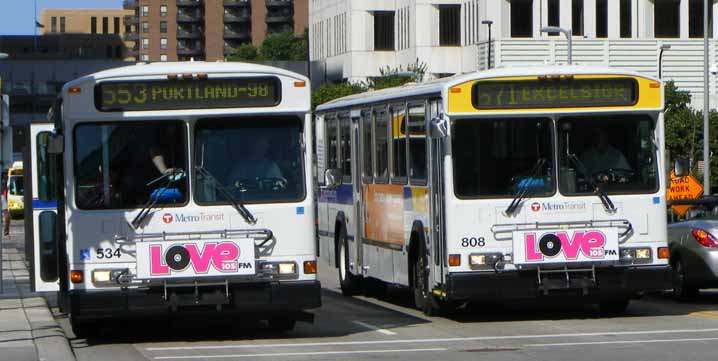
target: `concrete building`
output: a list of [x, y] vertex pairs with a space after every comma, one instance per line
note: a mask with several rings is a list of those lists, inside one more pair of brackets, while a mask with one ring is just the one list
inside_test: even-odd
[[[694, 106], [703, 104], [703, 0], [392, 0], [309, 0], [310, 51], [313, 78], [325, 77], [327, 81], [360, 80], [379, 75], [379, 69], [386, 66], [404, 68], [418, 61], [426, 64], [429, 78], [486, 69], [490, 64], [495, 67], [566, 61], [567, 42], [562, 34], [541, 33], [540, 28], [551, 25], [573, 30], [573, 62], [607, 65], [631, 69], [658, 76], [660, 48], [669, 44], [671, 49], [663, 51], [662, 78], [674, 80], [678, 87], [692, 92]], [[718, 0], [709, 0], [710, 64], [718, 63], [718, 47], [714, 39], [718, 35], [718, 23], [712, 20], [718, 16]], [[715, 75], [711, 79], [711, 98], [715, 98], [717, 83]], [[491, 61], [488, 60], [489, 40], [489, 26], [483, 21], [491, 21]]]
[[126, 24], [132, 27], [134, 33], [132, 37], [137, 40], [135, 47], [130, 53], [139, 61], [172, 61], [193, 59], [210, 61], [223, 60], [225, 56], [231, 54], [242, 43], [252, 43], [258, 46], [268, 34], [291, 31], [299, 35], [303, 33], [307, 25], [308, 13], [308, 0], [125, 0], [124, 8], [133, 11], [134, 16], [126, 18]]
[[51, 35], [58, 34], [82, 34], [115, 35], [123, 39], [125, 43], [125, 47], [121, 50], [123, 54], [115, 54], [114, 57], [126, 57], [127, 49], [132, 49], [135, 41], [126, 35], [131, 33], [131, 27], [127, 26], [123, 19], [134, 14], [132, 10], [112, 9], [83, 9], [79, 10], [73, 9], [43, 9], [39, 21], [43, 27], [39, 29], [41, 34]]

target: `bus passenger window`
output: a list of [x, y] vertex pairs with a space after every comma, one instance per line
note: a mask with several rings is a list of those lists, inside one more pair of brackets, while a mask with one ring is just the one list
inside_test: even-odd
[[409, 107], [409, 121], [406, 127], [409, 138], [409, 173], [412, 183], [425, 183], [427, 174], [426, 134], [425, 109], [423, 105]]
[[351, 122], [349, 118], [345, 116], [341, 116], [339, 119], [341, 132], [340, 133], [340, 142], [341, 150], [340, 154], [341, 160], [341, 166], [344, 183], [351, 183], [352, 170], [351, 163], [352, 165], [351, 142]]
[[392, 150], [393, 154], [392, 173], [392, 178], [399, 178], [399, 182], [405, 182], [404, 178], [406, 177], [406, 134], [405, 109], [403, 105], [402, 105], [392, 107]]
[[388, 178], [388, 141], [387, 137], [388, 133], [388, 125], [387, 114], [385, 110], [380, 110], [374, 112], [375, 120], [375, 141], [374, 139], [375, 147], [376, 177], [381, 179], [375, 180], [378, 182], [386, 182]]
[[333, 118], [327, 117], [326, 126], [326, 138], [327, 158], [327, 169], [338, 169], [337, 160], [337, 119]]
[[362, 150], [363, 176], [365, 177], [372, 178], [373, 174], [372, 159], [372, 120], [371, 113], [363, 110], [361, 119], [362, 123]]

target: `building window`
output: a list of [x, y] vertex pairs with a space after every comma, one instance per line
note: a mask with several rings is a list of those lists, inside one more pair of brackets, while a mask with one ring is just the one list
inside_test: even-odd
[[160, 49], [167, 49], [167, 38], [161, 38], [160, 41]]
[[167, 55], [165, 54], [161, 54], [160, 57], [160, 61], [165, 62], [167, 61]]
[[[694, 38], [703, 38], [703, 4], [704, 6], [703, 0], [690, 0], [689, 5], [689, 37]], [[708, 34], [709, 38], [713, 38], [712, 30], [713, 22], [713, 14], [712, 7], [709, 7], [708, 14], [708, 27], [709, 31]]]
[[95, 17], [91, 17], [91, 34], [97, 34], [97, 18]]
[[607, 36], [608, 13], [607, 8], [608, 4], [607, 0], [596, 0], [596, 38], [606, 38]]
[[165, 5], [161, 5], [160, 8], [160, 16], [166, 16], [167, 14], [167, 6]]
[[108, 18], [107, 17], [103, 17], [102, 20], [102, 33], [104, 34], [108, 34], [109, 30]]
[[143, 33], [148, 33], [149, 31], [149, 22], [145, 21], [146, 22], [142, 22], [141, 28]]
[[460, 45], [460, 15], [461, 5], [441, 5], [439, 8], [439, 46], [456, 46]]
[[142, 6], [142, 10], [141, 15], [146, 17], [149, 16], [149, 6]]
[[115, 34], [119, 34], [120, 32], [120, 18], [118, 17], [114, 17], [113, 22], [113, 33]]
[[60, 32], [63, 33], [65, 32], [66, 20], [67, 19], [63, 16], [61, 17], [60, 18]]
[[620, 0], [620, 37], [625, 38], [632, 38], [632, 17], [631, 0]]
[[572, 0], [572, 31], [573, 35], [582, 36], [584, 32], [584, 9], [583, 0]]
[[141, 61], [145, 62], [149, 62], [149, 55], [145, 54], [142, 54], [140, 57]]
[[511, 13], [510, 17], [511, 25], [511, 37], [531, 37], [533, 29], [533, 0], [512, 0], [510, 5]]
[[680, 0], [664, 0], [660, 1], [656, 1], [654, 5], [654, 36], [657, 38], [676, 38], [680, 36]]
[[394, 32], [395, 32], [394, 25], [394, 19], [395, 13], [392, 11], [376, 11], [374, 14], [374, 50], [395, 50], [394, 37], [395, 39]]
[[142, 41], [142, 48], [145, 49], [149, 49], [149, 39], [147, 38], [143, 38]]
[[57, 17], [51, 17], [51, 32], [53, 33], [57, 32]]
[[160, 33], [167, 33], [167, 21], [161, 21], [160, 24]]
[[[559, 26], [560, 22], [560, 17], [559, 0], [548, 0], [547, 5], [547, 22], [548, 26]], [[546, 34], [551, 36], [560, 35], [556, 32], [550, 32]]]

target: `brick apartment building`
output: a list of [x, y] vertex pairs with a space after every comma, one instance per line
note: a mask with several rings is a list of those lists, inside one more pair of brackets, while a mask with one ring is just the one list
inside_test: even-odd
[[79, 10], [57, 9], [43, 9], [39, 21], [43, 26], [40, 30], [41, 35], [70, 34], [90, 34], [103, 35], [97, 38], [103, 38], [110, 39], [114, 34], [120, 39], [124, 39], [124, 47], [113, 47], [111, 56], [105, 56], [109, 58], [125, 58], [127, 55], [127, 50], [134, 48], [134, 42], [127, 36], [133, 28], [125, 26], [123, 18], [134, 15], [134, 11], [119, 9], [83, 9]]
[[291, 31], [299, 35], [304, 32], [308, 21], [308, 0], [125, 0], [124, 9], [133, 11], [133, 16], [125, 17], [125, 25], [130, 26], [133, 32], [128, 38], [136, 41], [129, 54], [139, 61], [173, 61], [194, 59], [212, 61], [223, 60], [225, 56], [231, 54], [242, 43], [252, 43], [259, 46], [268, 34]]

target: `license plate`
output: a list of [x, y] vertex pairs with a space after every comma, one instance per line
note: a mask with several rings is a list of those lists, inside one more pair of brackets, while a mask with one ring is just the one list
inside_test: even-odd
[[221, 276], [225, 277], [249, 275], [255, 274], [255, 255], [254, 240], [250, 239], [231, 240], [222, 239], [220, 240], [172, 241], [154, 242], [140, 242], [136, 243], [137, 259], [137, 278], [142, 279], [203, 277]]
[[596, 228], [598, 229], [578, 230], [526, 231], [513, 233], [513, 255], [515, 264], [537, 264], [615, 261], [619, 259], [618, 248], [618, 231], [614, 228]]

